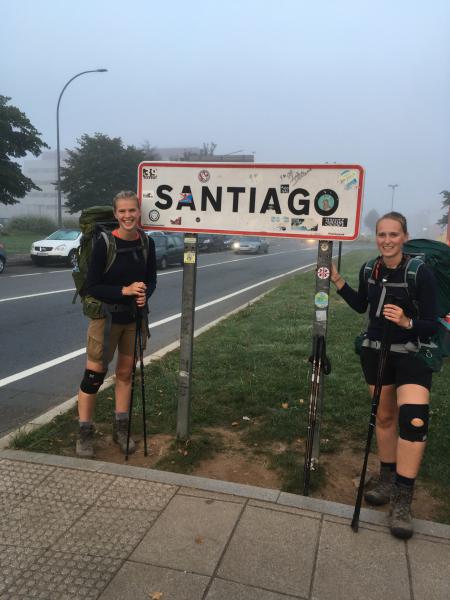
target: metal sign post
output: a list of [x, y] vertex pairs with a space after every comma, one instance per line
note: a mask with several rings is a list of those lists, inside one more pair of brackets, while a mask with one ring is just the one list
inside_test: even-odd
[[180, 342], [179, 383], [179, 395], [177, 417], [177, 438], [183, 440], [188, 439], [190, 431], [191, 384], [192, 378], [193, 341], [195, 312], [195, 302], [197, 267], [197, 255], [198, 243], [197, 234], [186, 233], [184, 239], [184, 256], [182, 302]]
[[308, 495], [309, 487], [310, 471], [316, 468], [319, 461], [320, 439], [320, 422], [324, 388], [324, 375], [330, 373], [330, 364], [326, 355], [326, 338], [328, 318], [330, 279], [333, 242], [320, 239], [318, 246], [318, 253], [316, 273], [316, 281], [314, 301], [314, 316], [312, 332], [313, 337], [312, 370], [309, 399], [308, 428], [306, 440], [303, 487], [304, 495]]

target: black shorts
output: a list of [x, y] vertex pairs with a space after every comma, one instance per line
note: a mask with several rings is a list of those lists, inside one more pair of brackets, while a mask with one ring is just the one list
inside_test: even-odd
[[[383, 378], [382, 385], [395, 385], [397, 388], [405, 384], [413, 384], [420, 385], [431, 391], [432, 377], [432, 372], [420, 358], [411, 353], [406, 354], [395, 352], [389, 352]], [[375, 385], [377, 376], [378, 367], [379, 351], [374, 349], [362, 347], [361, 356], [361, 363], [366, 382], [370, 385]]]

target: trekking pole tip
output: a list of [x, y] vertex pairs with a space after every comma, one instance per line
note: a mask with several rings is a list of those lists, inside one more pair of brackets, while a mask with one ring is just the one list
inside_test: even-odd
[[352, 521], [351, 523], [351, 527], [354, 532], [357, 533], [359, 528], [359, 520], [358, 518], [354, 516]]

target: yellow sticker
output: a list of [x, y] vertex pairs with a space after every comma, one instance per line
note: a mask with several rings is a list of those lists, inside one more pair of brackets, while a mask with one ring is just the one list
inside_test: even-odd
[[195, 252], [185, 252], [184, 255], [184, 263], [187, 264], [194, 264], [195, 262]]

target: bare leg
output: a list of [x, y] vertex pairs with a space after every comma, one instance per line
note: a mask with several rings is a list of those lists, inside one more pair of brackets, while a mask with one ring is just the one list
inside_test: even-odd
[[133, 366], [133, 356], [129, 356], [124, 354], [119, 353], [117, 361], [116, 370], [115, 399], [115, 406], [116, 412], [128, 412], [131, 393], [131, 378]]
[[[392, 463], [396, 462], [398, 431], [397, 433], [398, 412], [396, 390], [394, 385], [388, 385], [382, 387], [376, 420], [376, 430], [375, 428], [378, 450], [378, 455], [381, 462]], [[369, 386], [370, 393], [373, 397], [374, 386]]]

